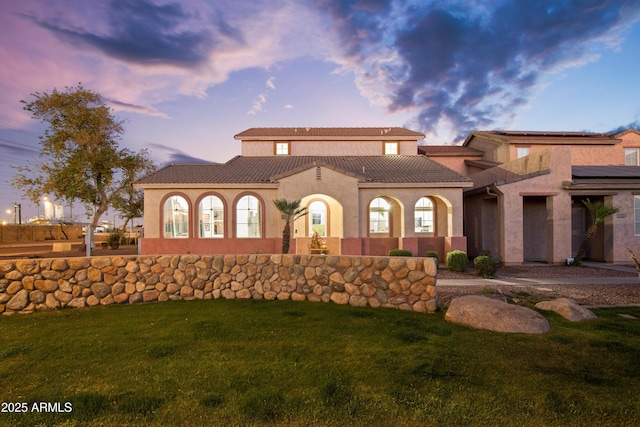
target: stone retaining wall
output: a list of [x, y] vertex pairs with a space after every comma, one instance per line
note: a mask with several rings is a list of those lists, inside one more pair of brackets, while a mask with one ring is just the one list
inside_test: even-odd
[[59, 308], [174, 300], [240, 298], [329, 302], [357, 306], [390, 307], [421, 312], [434, 312], [437, 306], [436, 285], [437, 269], [434, 258], [377, 257], [359, 256], [285, 255], [252, 254], [248, 255], [154, 255], [119, 257], [91, 257], [87, 258], [0, 260], [0, 312], [4, 314], [22, 313]]

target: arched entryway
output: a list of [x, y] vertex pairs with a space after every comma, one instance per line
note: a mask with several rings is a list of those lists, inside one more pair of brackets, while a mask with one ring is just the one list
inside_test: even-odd
[[312, 194], [301, 198], [301, 205], [307, 208], [307, 215], [299, 218], [294, 222], [293, 235], [296, 240], [296, 253], [303, 254], [311, 253], [311, 241], [315, 232], [326, 246], [329, 254], [340, 254], [340, 239], [344, 236], [343, 217], [343, 206], [339, 201], [332, 197], [325, 194]]

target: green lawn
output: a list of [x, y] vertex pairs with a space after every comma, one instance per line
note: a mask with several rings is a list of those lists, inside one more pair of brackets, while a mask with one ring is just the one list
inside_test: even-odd
[[[544, 313], [552, 322], [552, 332], [544, 335], [501, 334], [476, 330], [444, 322], [442, 313], [428, 315], [389, 309], [364, 309], [332, 304], [242, 300], [211, 300], [73, 309], [28, 315], [0, 316], [0, 398], [4, 410], [16, 410], [15, 403], [27, 403], [28, 413], [0, 413], [0, 425], [120, 426], [291, 425], [305, 426], [348, 425], [373, 426], [459, 425], [528, 426], [534, 425], [581, 426], [587, 425], [610, 426], [638, 425], [640, 412], [640, 321], [620, 317], [619, 312], [640, 316], [640, 308], [595, 310], [600, 319], [573, 324], [552, 313]], [[50, 403], [50, 409], [71, 409], [71, 412], [45, 413], [32, 411], [34, 402]]]

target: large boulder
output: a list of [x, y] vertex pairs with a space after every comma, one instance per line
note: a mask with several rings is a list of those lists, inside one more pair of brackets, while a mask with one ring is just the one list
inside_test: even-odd
[[573, 300], [565, 298], [559, 298], [559, 299], [548, 301], [543, 301], [536, 304], [536, 308], [543, 310], [553, 311], [559, 314], [566, 319], [572, 322], [576, 322], [588, 319], [593, 319], [598, 317], [593, 312], [579, 305]]
[[480, 329], [484, 329], [498, 332], [515, 333], [538, 334], [545, 333], [550, 330], [550, 325], [546, 318], [536, 311], [522, 306], [516, 305], [477, 295], [469, 295], [453, 299], [445, 315], [445, 320], [453, 323], [457, 323]]

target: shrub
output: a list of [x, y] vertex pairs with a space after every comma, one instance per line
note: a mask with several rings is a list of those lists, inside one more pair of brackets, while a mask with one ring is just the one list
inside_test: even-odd
[[447, 253], [446, 260], [447, 268], [452, 271], [458, 272], [462, 272], [466, 271], [469, 261], [466, 252], [458, 250], [455, 250]]
[[495, 278], [497, 270], [497, 262], [490, 256], [482, 255], [474, 258], [474, 266], [478, 275], [482, 276], [484, 278]]
[[431, 257], [436, 259], [436, 264], [440, 263], [439, 262], [439, 256], [437, 252], [435, 251], [426, 251], [425, 256], [426, 257]]
[[107, 241], [109, 245], [110, 246], [116, 250], [119, 246], [124, 236], [123, 230], [116, 228], [113, 232], [108, 235]]
[[394, 249], [389, 252], [389, 256], [412, 256], [412, 252], [408, 250], [402, 249]]

